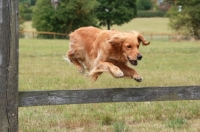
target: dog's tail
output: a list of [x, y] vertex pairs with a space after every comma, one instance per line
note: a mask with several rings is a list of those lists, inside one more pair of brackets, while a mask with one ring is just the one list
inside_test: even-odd
[[69, 62], [71, 61], [65, 56], [63, 56], [63, 59]]

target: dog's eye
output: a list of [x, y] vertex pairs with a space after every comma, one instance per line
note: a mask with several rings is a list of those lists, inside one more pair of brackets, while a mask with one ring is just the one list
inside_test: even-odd
[[127, 48], [132, 48], [132, 46], [130, 45], [128, 45]]

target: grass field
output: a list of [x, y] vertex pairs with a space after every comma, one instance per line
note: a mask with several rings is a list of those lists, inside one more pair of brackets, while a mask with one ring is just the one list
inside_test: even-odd
[[[68, 40], [46, 40], [20, 39], [19, 76], [19, 90], [54, 90], [106, 88], [121, 87], [125, 88], [130, 87], [162, 86], [200, 85], [200, 42], [188, 42], [152, 41], [148, 47], [141, 46], [140, 50], [143, 55], [143, 59], [136, 68], [139, 73], [143, 76], [144, 80], [142, 83], [138, 83], [130, 79], [115, 79], [109, 73], [104, 73], [97, 82], [93, 83], [86, 77], [78, 73], [75, 67], [70, 63], [65, 61], [63, 58], [68, 48]], [[180, 132], [200, 132], [200, 101], [188, 101], [169, 101], [134, 103], [109, 103], [93, 104], [71, 105], [54, 106], [28, 107], [19, 108], [19, 131], [22, 132], [104, 132]], [[167, 26], [168, 22], [168, 18], [136, 18], [130, 22], [121, 26], [114, 26], [111, 28], [124, 31], [137, 30], [141, 32], [166, 33], [171, 33]], [[25, 30], [33, 31], [34, 30], [31, 26], [31, 22], [25, 22]]]
[[[124, 31], [130, 31], [135, 30], [140, 32], [149, 33], [172, 33], [172, 31], [168, 26], [168, 22], [169, 22], [168, 18], [161, 18], [157, 17], [159, 18], [136, 18], [131, 21], [128, 23], [126, 23], [121, 26], [114, 25], [110, 28], [119, 30]], [[104, 28], [105, 30], [105, 27]]]
[[[19, 90], [54, 90], [77, 89], [109, 88], [118, 87], [132, 87], [157, 86], [200, 85], [200, 42], [181, 42], [159, 41], [152, 41], [148, 47], [141, 46], [140, 50], [143, 55], [143, 59], [136, 68], [139, 73], [143, 76], [144, 80], [142, 83], [138, 83], [131, 79], [115, 79], [109, 73], [104, 73], [97, 82], [91, 83], [89, 79], [83, 75], [79, 74], [74, 66], [68, 62], [66, 62], [63, 58], [68, 48], [68, 40], [44, 40], [20, 39], [19, 82]], [[28, 107], [19, 108], [19, 132], [105, 132], [183, 132], [200, 132], [200, 101], [169, 101], [163, 102], [159, 102], [127, 103], [109, 103], [93, 104], [71, 105], [54, 106]]]
[[[168, 22], [169, 22], [168, 18], [136, 18], [131, 21], [120, 26], [114, 25], [110, 28], [113, 29], [114, 29], [122, 31], [130, 31], [135, 30], [140, 32], [149, 33], [172, 33], [172, 31], [168, 26]], [[24, 24], [25, 27], [24, 30], [29, 31], [35, 31], [34, 27], [33, 29], [32, 26], [32, 22], [30, 21], [26, 22]], [[106, 29], [106, 27], [103, 27], [101, 28]]]

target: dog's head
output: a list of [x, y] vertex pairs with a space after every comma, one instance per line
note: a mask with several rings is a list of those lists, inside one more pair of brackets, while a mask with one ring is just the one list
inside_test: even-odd
[[114, 49], [118, 51], [118, 53], [124, 54], [123, 55], [127, 61], [129, 61], [132, 65], [136, 65], [138, 64], [138, 60], [141, 60], [142, 58], [142, 56], [139, 51], [140, 43], [142, 42], [143, 46], [144, 44], [145, 46], [150, 44], [150, 42], [147, 42], [142, 35], [137, 32], [133, 32], [129, 33], [121, 33], [115, 34], [110, 38], [108, 42], [111, 44]]

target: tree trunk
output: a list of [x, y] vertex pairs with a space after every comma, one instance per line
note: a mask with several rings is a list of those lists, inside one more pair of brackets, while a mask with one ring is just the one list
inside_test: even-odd
[[110, 30], [111, 22], [110, 20], [107, 20], [107, 29]]

